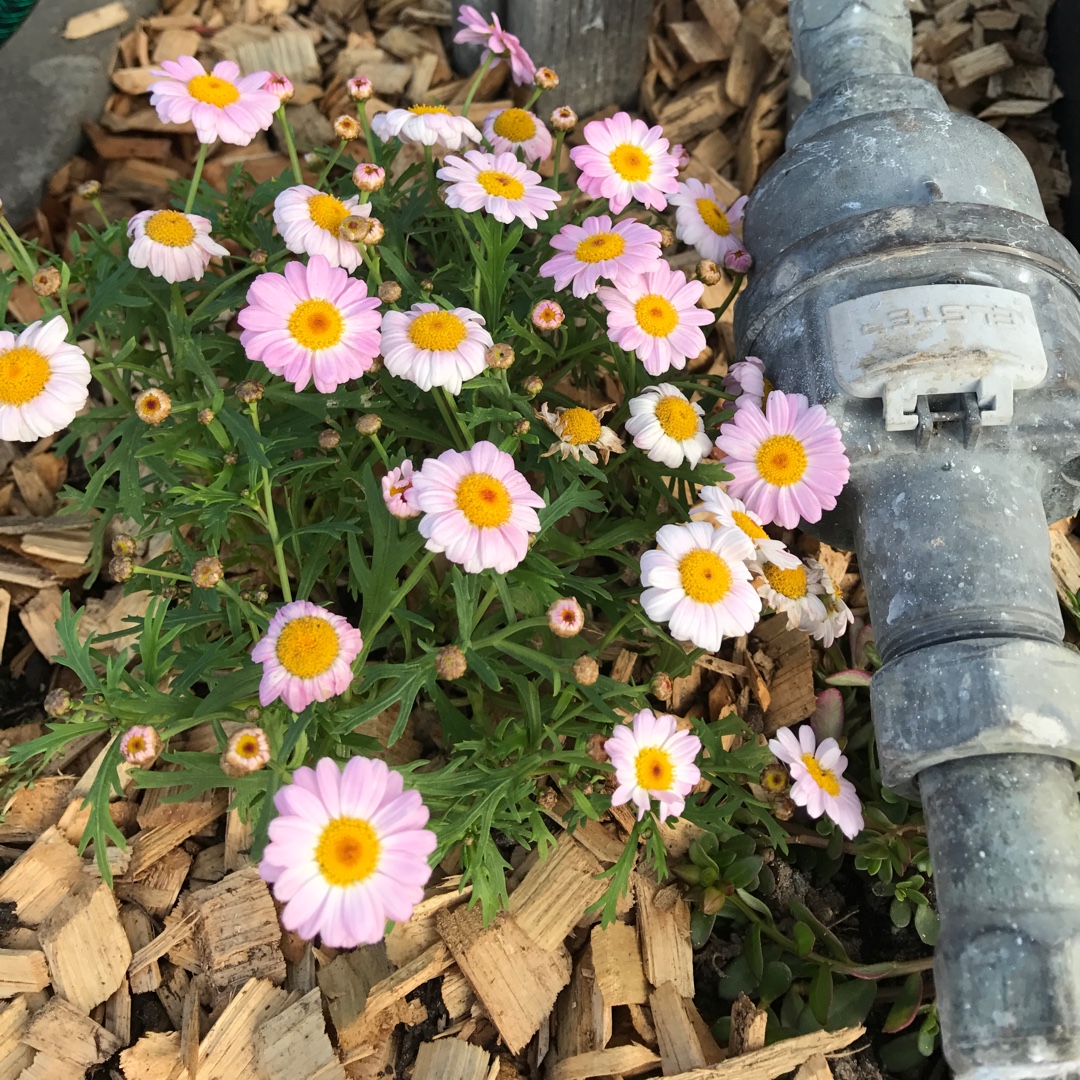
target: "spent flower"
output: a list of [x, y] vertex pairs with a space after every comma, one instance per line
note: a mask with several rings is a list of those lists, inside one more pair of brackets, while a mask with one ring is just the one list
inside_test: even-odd
[[580, 406], [558, 407], [552, 412], [546, 403], [541, 405], [538, 415], [558, 437], [558, 441], [541, 456], [546, 457], [559, 453], [564, 461], [570, 456], [576, 461], [583, 457], [592, 464], [597, 464], [598, 458], [606, 465], [612, 453], [623, 453], [625, 448], [621, 440], [615, 432], [601, 423], [604, 416], [616, 408], [616, 404], [610, 403], [593, 410]]

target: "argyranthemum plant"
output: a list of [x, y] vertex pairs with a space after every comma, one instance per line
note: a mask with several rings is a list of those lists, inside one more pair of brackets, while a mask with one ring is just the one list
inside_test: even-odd
[[[763, 365], [748, 363], [737, 413], [717, 371], [692, 373], [718, 315], [703, 305], [704, 282], [669, 264], [660, 241], [680, 207], [680, 230], [714, 260], [738, 247], [737, 214], [676, 176], [679, 163], [662, 132], [624, 113], [586, 126], [572, 177], [560, 173], [562, 142], [576, 121], [570, 109], [533, 106], [558, 77], [540, 68], [530, 100], [474, 126], [461, 109], [429, 100], [369, 117], [372, 84], [360, 72], [347, 84], [358, 115], [337, 123], [343, 139], [305, 178], [293, 151], [288, 174], [256, 185], [238, 169], [223, 192], [199, 180], [212, 140], [244, 143], [278, 116], [289, 149], [287, 80], [221, 63], [210, 72], [191, 57], [165, 63], [153, 97], [163, 120], [194, 121], [201, 143], [195, 178], [174, 202], [72, 237], [73, 262], [49, 268], [63, 284], [33, 324], [0, 331], [0, 437], [30, 441], [68, 429], [59, 446], [83, 454], [90, 481], [64, 494], [70, 508], [93, 515], [99, 540], [122, 518], [110, 570], [139, 614], [122, 642], [81, 636], [68, 598], [59, 626], [65, 659], [86, 688], [45, 735], [9, 755], [24, 777], [67, 739], [95, 732], [115, 734], [95, 776], [87, 834], [108, 877], [107, 847], [124, 841], [107, 812], [123, 761], [141, 787], [228, 788], [255, 828], [255, 855], [291, 930], [338, 948], [379, 940], [388, 920], [407, 919], [435, 864], [451, 856], [489, 915], [505, 898], [506, 843], [547, 846], [555, 786], [570, 826], [630, 801], [636, 818], [604, 903], [610, 917], [642, 838], [663, 871], [656, 821], [680, 815], [725, 837], [751, 827], [775, 845], [787, 835], [753, 787], [770, 755], [737, 719], [687, 719], [650, 706], [651, 690], [753, 630], [764, 609], [779, 612], [834, 653], [852, 615], [828, 575], [788, 552], [775, 526], [821, 517], [848, 474], [838, 431], [823, 409], [766, 387]], [[828, 811], [850, 835], [857, 810], [834, 755], [828, 746], [787, 761], [808, 812]], [[527, 82], [537, 69], [516, 38], [464, 7], [465, 35]], [[27, 281], [40, 271], [39, 256], [4, 228], [0, 244]], [[603, 665], [621, 651], [637, 657], [639, 679], [613, 680]], [[338, 161], [354, 130], [363, 130], [366, 161]]]

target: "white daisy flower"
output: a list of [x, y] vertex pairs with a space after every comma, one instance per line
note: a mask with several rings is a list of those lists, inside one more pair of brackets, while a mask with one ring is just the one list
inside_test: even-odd
[[844, 600], [839, 590], [826, 571], [822, 567], [821, 578], [823, 590], [821, 598], [825, 611], [825, 619], [804, 621], [799, 628], [821, 642], [824, 648], [829, 648], [835, 640], [843, 636], [854, 621], [854, 615]]
[[805, 807], [811, 818], [818, 818], [825, 814], [837, 824], [846, 837], [853, 839], [865, 827], [860, 801], [852, 783], [842, 777], [848, 763], [835, 739], [827, 738], [818, 746], [811, 724], [803, 724], [797, 737], [786, 727], [780, 728], [775, 739], [769, 740], [769, 748], [778, 759], [789, 765], [793, 783], [789, 796], [797, 805]]
[[17, 334], [0, 329], [0, 440], [32, 442], [62, 430], [72, 421], [87, 401], [91, 370], [83, 350], [64, 341], [69, 327], [59, 315], [46, 322], [36, 321]]
[[670, 197], [669, 202], [676, 207], [676, 232], [679, 239], [696, 248], [701, 257], [723, 264], [726, 253], [741, 248], [741, 242], [732, 232], [732, 226], [741, 221], [747, 197], [740, 197], [728, 208], [719, 202], [711, 185], [689, 178], [678, 186], [678, 192]]
[[703, 510], [714, 518], [717, 525], [741, 529], [751, 539], [757, 552], [757, 561], [772, 563], [782, 570], [793, 570], [801, 566], [801, 560], [789, 551], [783, 542], [769, 537], [759, 516], [748, 510], [743, 502], [730, 496], [720, 486], [709, 486], [701, 489], [700, 495]]
[[648, 458], [676, 469], [686, 461], [693, 469], [711, 451], [712, 443], [704, 430], [704, 411], [699, 404], [690, 402], [673, 384], [662, 383], [650, 387], [629, 401], [630, 416], [626, 423], [626, 430], [633, 438], [635, 446], [645, 451]]
[[746, 563], [754, 558], [754, 546], [741, 530], [716, 528], [706, 522], [692, 522], [687, 524], [663, 526], [657, 533], [657, 549], [645, 552], [641, 559], [642, 607], [653, 621], [667, 622], [672, 636], [712, 652], [718, 651], [725, 637], [736, 637], [751, 632], [761, 611], [761, 600], [750, 583], [751, 573]]
[[371, 125], [373, 133], [384, 141], [396, 136], [404, 142], [418, 143], [429, 146], [440, 145], [451, 151], [459, 150], [466, 141], [480, 143], [482, 139], [480, 131], [465, 117], [452, 114], [446, 106], [417, 104], [410, 107], [377, 114], [372, 118]]
[[298, 185], [284, 189], [275, 199], [273, 217], [276, 226], [288, 250], [298, 254], [323, 255], [332, 266], [341, 267], [352, 273], [362, 262], [361, 247], [352, 240], [341, 238], [340, 228], [349, 216], [370, 217], [371, 204], [360, 204], [358, 195], [342, 200], [307, 185]]
[[476, 312], [465, 308], [445, 310], [432, 303], [414, 304], [408, 312], [388, 311], [383, 316], [381, 345], [386, 369], [393, 375], [413, 382], [425, 391], [439, 385], [454, 395], [460, 393], [463, 382], [481, 373], [487, 367], [485, 352], [494, 342], [484, 326], [484, 318]]
[[137, 213], [129, 220], [127, 234], [134, 239], [127, 255], [131, 264], [138, 268], [148, 268], [152, 274], [171, 283], [202, 279], [212, 257], [229, 255], [228, 249], [212, 240], [210, 234], [212, 225], [208, 218], [169, 209], [156, 211], [149, 210]]
[[825, 607], [820, 597], [824, 591], [821, 566], [808, 560], [794, 568], [785, 569], [766, 561], [755, 564], [761, 576], [756, 582], [756, 588], [765, 603], [775, 611], [787, 613], [789, 629], [798, 629], [804, 624], [824, 622], [826, 615]]

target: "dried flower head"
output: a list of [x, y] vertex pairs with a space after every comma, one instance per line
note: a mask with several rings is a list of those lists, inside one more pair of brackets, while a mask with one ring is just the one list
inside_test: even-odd
[[787, 769], [777, 760], [768, 765], [762, 770], [759, 780], [761, 787], [770, 794], [777, 795], [786, 793], [790, 784], [790, 777]]
[[522, 386], [523, 391], [531, 397], [534, 397], [543, 391], [544, 385], [542, 379], [538, 376], [534, 375], [530, 375], [523, 381]]
[[44, 702], [44, 708], [47, 715], [57, 717], [65, 715], [71, 710], [72, 700], [70, 693], [64, 688], [55, 688], [46, 695]]
[[206, 556], [199, 559], [193, 564], [191, 572], [191, 579], [194, 586], [203, 589], [212, 589], [221, 581], [224, 575], [224, 568], [219, 558], [212, 556]]
[[359, 121], [356, 117], [346, 114], [342, 114], [337, 117], [333, 125], [334, 130], [338, 137], [345, 141], [351, 141], [360, 137], [363, 130]]
[[237, 385], [235, 389], [235, 393], [238, 400], [245, 404], [251, 404], [260, 401], [263, 396], [265, 388], [263, 384], [255, 380], [244, 380]]
[[273, 94], [282, 105], [291, 100], [295, 92], [294, 85], [287, 76], [271, 71], [263, 84], [263, 89]]
[[370, 223], [369, 228], [363, 239], [363, 243], [367, 246], [374, 246], [380, 243], [385, 237], [385, 228], [380, 220], [375, 218], [369, 218]]
[[158, 388], [150, 388], [139, 393], [134, 400], [134, 409], [139, 418], [148, 424], [155, 426], [161, 423], [170, 415], [172, 408], [171, 399], [167, 392]]
[[554, 330], [561, 326], [565, 318], [564, 312], [561, 306], [553, 300], [542, 300], [534, 306], [531, 313], [531, 321], [536, 328], [545, 331]]
[[599, 676], [599, 666], [596, 660], [590, 656], [584, 655], [579, 657], [573, 664], [572, 671], [575, 679], [579, 685], [588, 686], [595, 684]]
[[779, 821], [788, 821], [793, 817], [796, 809], [796, 804], [790, 796], [786, 795], [782, 795], [773, 801], [771, 808], [774, 817]]
[[212, 423], [215, 417], [215, 414], [213, 410], [209, 408], [203, 408], [198, 411], [197, 415], [197, 419], [200, 424], [204, 426], [208, 426]]
[[610, 761], [610, 758], [605, 748], [606, 738], [602, 733], [594, 732], [589, 735], [586, 744], [586, 752], [591, 759], [600, 764]]
[[379, 287], [377, 293], [378, 297], [383, 303], [392, 304], [397, 302], [402, 297], [402, 286], [396, 281], [389, 280], [383, 282]]
[[337, 234], [340, 239], [355, 244], [359, 244], [364, 242], [372, 226], [372, 220], [365, 216], [353, 214], [343, 219], [338, 227]]
[[669, 673], [662, 671], [656, 673], [653, 677], [651, 686], [653, 695], [662, 701], [666, 703], [670, 701], [674, 693], [673, 680]]
[[468, 670], [467, 660], [462, 650], [455, 645], [447, 645], [440, 649], [436, 655], [435, 668], [437, 676], [441, 679], [452, 681], [462, 677]]
[[360, 163], [353, 171], [352, 178], [355, 185], [361, 192], [372, 192], [380, 190], [385, 184], [385, 170], [380, 166], [370, 163]]
[[318, 439], [318, 443], [321, 449], [328, 450], [336, 448], [340, 442], [340, 433], [334, 429], [328, 428], [320, 432]]
[[536, 86], [542, 90], [550, 90], [556, 88], [559, 84], [559, 78], [556, 72], [549, 67], [538, 67], [534, 74], [534, 82]]
[[371, 98], [374, 92], [374, 88], [371, 79], [366, 76], [360, 75], [347, 80], [347, 89], [350, 97], [355, 101], [365, 101]]
[[254, 724], [258, 722], [261, 717], [262, 711], [261, 707], [257, 705], [251, 705], [246, 708], [244, 712], [244, 719], [250, 724]]
[[261, 266], [265, 265], [268, 259], [268, 253], [262, 249], [253, 249], [250, 253], [249, 257], [252, 263], [258, 266]]
[[365, 414], [356, 421], [355, 427], [358, 433], [365, 436], [373, 436], [377, 434], [383, 424], [381, 418], [376, 414]]
[[229, 738], [225, 752], [221, 755], [220, 764], [223, 772], [230, 777], [240, 777], [263, 768], [270, 760], [271, 752], [268, 738], [262, 728], [255, 726], [248, 726], [235, 731]]
[[162, 748], [161, 739], [156, 729], [148, 725], [136, 725], [129, 728], [120, 739], [120, 754], [128, 763], [147, 767], [155, 761]]
[[59, 290], [61, 283], [61, 273], [54, 267], [49, 266], [37, 271], [32, 280], [32, 289], [39, 296], [45, 297], [53, 295]]
[[546, 457], [559, 452], [562, 461], [570, 457], [576, 461], [583, 457], [593, 465], [600, 459], [606, 465], [612, 453], [623, 453], [625, 448], [621, 440], [615, 432], [601, 423], [604, 416], [617, 406], [611, 403], [592, 410], [579, 406], [567, 408], [558, 406], [552, 414], [545, 402], [540, 408], [538, 415], [558, 437], [558, 441], [541, 456]]
[[667, 249], [674, 247], [676, 243], [676, 236], [675, 231], [666, 225], [660, 225], [657, 229], [660, 235], [660, 243], [662, 248]]
[[514, 351], [510, 345], [503, 343], [491, 345], [485, 352], [485, 362], [489, 368], [500, 370], [508, 369], [514, 362], [515, 356]]
[[136, 541], [133, 537], [126, 533], [117, 533], [114, 537], [111, 544], [111, 549], [113, 554], [119, 556], [133, 556], [137, 549]]
[[85, 200], [91, 200], [97, 198], [101, 190], [101, 182], [95, 179], [90, 179], [78, 185], [76, 189], [76, 194], [81, 198]]
[[701, 259], [697, 265], [697, 276], [705, 285], [709, 286], [717, 284], [722, 280], [722, 275], [720, 269], [714, 261], [709, 259]]
[[234, 451], [227, 451], [223, 456], [223, 463], [227, 466], [235, 466], [238, 462], [239, 458], [237, 453]]
[[513, 433], [518, 436], [523, 436], [528, 433], [531, 427], [530, 421], [520, 417], [513, 425]]
[[110, 561], [108, 571], [111, 578], [115, 581], [120, 583], [125, 582], [131, 578], [134, 572], [134, 566], [132, 560], [126, 556], [114, 556]]
[[551, 126], [557, 131], [566, 132], [572, 131], [576, 126], [578, 122], [577, 114], [572, 109], [567, 106], [563, 106], [555, 109], [551, 114], [550, 119]]
[[583, 629], [585, 617], [583, 609], [575, 597], [556, 599], [549, 607], [547, 611], [548, 626], [555, 635], [564, 638], [569, 638], [577, 635]]

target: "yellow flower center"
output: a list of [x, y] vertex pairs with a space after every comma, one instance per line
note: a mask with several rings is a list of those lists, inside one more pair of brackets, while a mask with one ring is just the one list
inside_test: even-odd
[[804, 754], [801, 759], [815, 783], [829, 795], [835, 797], [840, 794], [840, 781], [832, 770], [822, 769], [815, 757], [809, 754]]
[[721, 601], [729, 591], [733, 583], [732, 575], [730, 569], [723, 559], [714, 552], [707, 549], [693, 549], [679, 560], [679, 570], [681, 582], [684, 591], [691, 599], [704, 604], [712, 604]]
[[336, 306], [328, 300], [312, 298], [301, 302], [294, 310], [288, 321], [288, 329], [295, 341], [303, 347], [315, 351], [332, 347], [338, 344], [342, 337], [344, 329], [344, 321]]
[[308, 198], [307, 202], [311, 221], [319, 227], [337, 237], [340, 226], [351, 213], [342, 201], [329, 194], [317, 194]]
[[746, 535], [753, 539], [767, 539], [768, 535], [765, 530], [750, 518], [749, 515], [741, 511], [732, 511], [732, 518], [737, 527], [741, 529]]
[[379, 860], [381, 845], [373, 827], [365, 820], [347, 817], [340, 817], [331, 820], [323, 829], [316, 849], [315, 856], [323, 877], [329, 885], [345, 888], [363, 881], [373, 873]]
[[18, 346], [0, 354], [0, 405], [20, 406], [36, 398], [44, 389], [51, 375], [51, 369], [47, 358], [37, 350], [26, 346]]
[[136, 411], [140, 418], [150, 422], [156, 421], [165, 408], [160, 396], [153, 391], [149, 391], [139, 397], [136, 403]]
[[700, 418], [690, 403], [680, 396], [671, 395], [662, 397], [656, 406], [655, 415], [665, 435], [679, 442], [692, 438], [701, 428]]
[[622, 254], [625, 248], [625, 240], [620, 234], [613, 232], [602, 232], [593, 235], [579, 242], [575, 249], [575, 259], [587, 263], [595, 263], [615, 258]]
[[202, 74], [190, 79], [187, 83], [188, 93], [199, 102], [222, 108], [235, 102], [240, 99], [240, 92], [233, 83], [210, 74]]
[[675, 775], [675, 767], [673, 759], [667, 751], [659, 747], [646, 747], [639, 750], [635, 760], [635, 771], [638, 784], [644, 788], [656, 791], [666, 791], [671, 790]]
[[189, 246], [196, 238], [196, 231], [188, 219], [183, 213], [173, 210], [163, 210], [156, 213], [145, 222], [145, 233], [152, 241], [168, 247], [181, 248]]
[[497, 117], [493, 125], [493, 129], [496, 134], [514, 143], [523, 143], [534, 137], [536, 133], [536, 124], [530, 113], [523, 109], [517, 108], [511, 108], [504, 111]]
[[562, 440], [573, 445], [580, 445], [594, 442], [600, 437], [602, 429], [601, 423], [591, 411], [580, 407], [576, 407], [567, 410], [562, 416]]
[[451, 312], [441, 311], [420, 313], [411, 323], [408, 332], [409, 339], [418, 349], [438, 352], [454, 350], [466, 339], [467, 327], [463, 319]]
[[621, 178], [629, 182], [637, 182], [646, 181], [651, 177], [652, 167], [651, 157], [638, 146], [624, 143], [616, 147], [609, 155], [609, 161], [612, 167]]
[[340, 651], [340, 645], [336, 631], [327, 620], [316, 616], [302, 616], [292, 620], [281, 630], [276, 645], [276, 654], [279, 661], [289, 674], [302, 679], [310, 679], [322, 674], [332, 666]]
[[647, 334], [654, 337], [666, 337], [678, 326], [678, 312], [668, 299], [658, 294], [648, 294], [636, 302], [635, 309], [635, 317], [640, 328]]
[[494, 196], [501, 196], [511, 200], [521, 199], [525, 193], [525, 187], [520, 181], [506, 173], [495, 170], [486, 170], [478, 173], [476, 180], [488, 194]]
[[234, 753], [241, 758], [251, 760], [260, 756], [260, 744], [258, 738], [253, 735], [245, 735], [238, 740], [234, 749]]
[[755, 461], [759, 475], [768, 483], [775, 486], [790, 486], [800, 481], [807, 468], [807, 456], [802, 443], [791, 434], [772, 436], [763, 441], [758, 450]]
[[480, 528], [492, 528], [502, 526], [510, 519], [512, 508], [509, 492], [502, 482], [486, 473], [472, 473], [465, 476], [459, 483], [455, 493], [456, 505], [472, 526]]
[[143, 753], [147, 748], [145, 739], [140, 735], [130, 736], [126, 744], [126, 751], [129, 755], [134, 756]]
[[436, 105], [423, 105], [417, 104], [408, 108], [408, 111], [417, 115], [442, 114], [451, 115], [450, 109], [444, 106]]
[[411, 483], [406, 483], [399, 486], [391, 485], [389, 491], [391, 497], [401, 496], [411, 488]]
[[790, 599], [796, 600], [805, 597], [808, 591], [806, 570], [801, 566], [793, 569], [782, 569], [771, 563], [765, 563], [762, 569], [767, 581], [774, 591]]
[[731, 231], [730, 223], [725, 212], [712, 200], [701, 198], [696, 201], [696, 207], [704, 222], [717, 236], [728, 236]]

